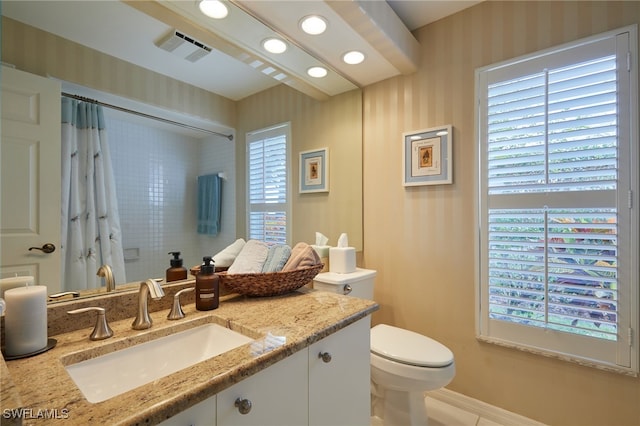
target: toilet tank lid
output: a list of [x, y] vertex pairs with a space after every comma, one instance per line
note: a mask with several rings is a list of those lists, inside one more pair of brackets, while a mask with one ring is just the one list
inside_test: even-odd
[[378, 355], [401, 363], [418, 366], [431, 367], [444, 367], [450, 365], [454, 359], [453, 353], [447, 347], [433, 339], [412, 331], [384, 324], [375, 325], [371, 330], [371, 351]]
[[356, 271], [351, 273], [342, 273], [328, 272], [320, 273], [315, 276], [314, 281], [315, 281], [327, 284], [336, 284], [334, 285], [348, 284], [362, 280], [375, 277], [377, 271], [365, 269], [357, 268], [356, 267]]

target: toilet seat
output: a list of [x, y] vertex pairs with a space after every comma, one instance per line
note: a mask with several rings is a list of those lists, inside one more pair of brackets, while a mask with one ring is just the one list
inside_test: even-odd
[[384, 324], [379, 324], [371, 329], [371, 352], [381, 357], [403, 364], [421, 367], [429, 367], [433, 368], [446, 367], [453, 363], [454, 359], [453, 353], [445, 346], [435, 340], [423, 335], [404, 329]]

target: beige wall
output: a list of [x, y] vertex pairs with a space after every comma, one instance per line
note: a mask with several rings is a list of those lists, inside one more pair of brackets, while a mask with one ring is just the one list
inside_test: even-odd
[[2, 21], [2, 61], [13, 65], [18, 69], [46, 77], [51, 77], [127, 98], [165, 109], [203, 118], [228, 127], [235, 127], [235, 102], [221, 96], [178, 81], [70, 41], [3, 16]]
[[[378, 270], [376, 297], [382, 309], [374, 314], [374, 323], [386, 322], [427, 334], [449, 346], [456, 356], [457, 374], [449, 389], [543, 422], [555, 425], [640, 425], [640, 379], [601, 371], [476, 341], [474, 315], [475, 306], [474, 269], [476, 164], [474, 150], [474, 72], [475, 68], [623, 26], [640, 22], [640, 2], [500, 2], [488, 1], [422, 28], [415, 33], [422, 47], [422, 62], [416, 74], [387, 80], [364, 88], [364, 266]], [[445, 186], [402, 188], [401, 132], [443, 125], [453, 124], [454, 184]]]
[[[293, 145], [291, 154], [292, 158], [293, 225], [292, 243], [301, 241], [313, 243], [316, 231], [323, 232], [334, 246], [341, 232], [348, 232], [350, 245], [362, 250], [363, 233], [362, 220], [362, 91], [355, 90], [333, 97], [326, 101], [317, 101], [287, 86], [281, 85], [242, 100], [238, 104], [238, 123], [236, 135], [238, 142], [236, 147], [238, 218], [239, 236], [245, 233], [245, 197], [244, 190], [246, 177], [244, 167], [246, 160], [244, 145], [247, 132], [290, 121]], [[327, 147], [329, 151], [329, 193], [299, 194], [299, 152]]]

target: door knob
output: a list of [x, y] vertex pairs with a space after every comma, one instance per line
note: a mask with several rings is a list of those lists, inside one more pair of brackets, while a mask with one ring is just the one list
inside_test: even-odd
[[39, 250], [47, 254], [52, 253], [54, 252], [56, 248], [54, 244], [50, 243], [46, 243], [41, 247], [31, 247], [27, 250], [31, 251], [34, 250]]

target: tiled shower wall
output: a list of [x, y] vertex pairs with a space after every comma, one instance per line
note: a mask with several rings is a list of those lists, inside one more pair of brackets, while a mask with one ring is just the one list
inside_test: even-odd
[[[115, 177], [125, 260], [127, 282], [164, 277], [165, 270], [169, 267], [169, 251], [180, 251], [186, 268], [200, 264], [203, 255], [213, 255], [235, 239], [235, 167], [233, 142], [217, 136], [198, 138], [180, 131], [179, 127], [159, 127], [150, 120], [126, 119], [105, 110], [107, 132]], [[197, 175], [225, 171], [227, 178], [222, 185], [222, 203], [221, 232], [215, 237], [198, 235], [196, 230], [197, 186]]]

